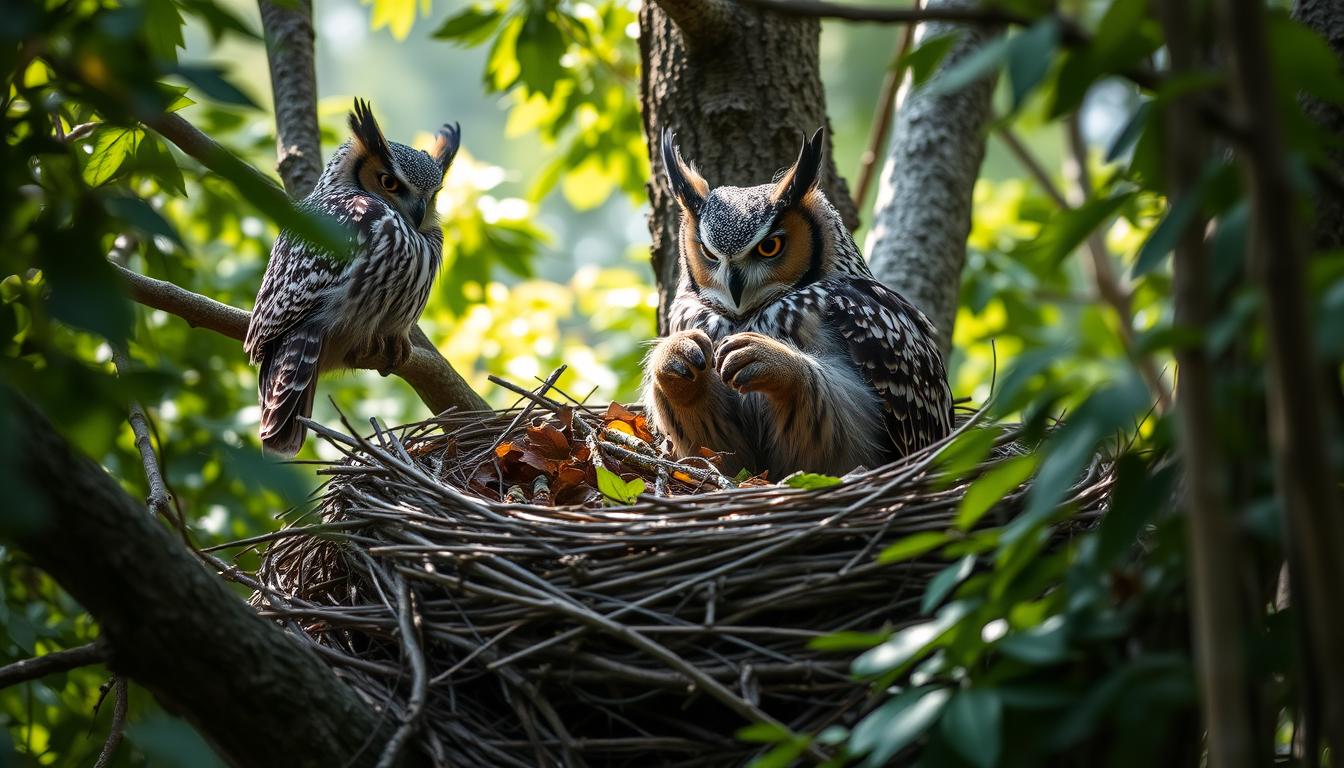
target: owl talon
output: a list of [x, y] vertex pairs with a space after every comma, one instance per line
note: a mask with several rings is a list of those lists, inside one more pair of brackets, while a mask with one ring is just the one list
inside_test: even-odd
[[800, 381], [801, 371], [801, 353], [789, 345], [758, 333], [748, 332], [730, 336], [721, 342], [718, 349], [718, 371], [724, 381], [741, 393], [760, 391], [775, 397], [789, 397], [796, 389]]
[[703, 394], [712, 378], [706, 374], [713, 362], [713, 343], [702, 330], [681, 331], [661, 341], [649, 358], [656, 386], [668, 399], [682, 403], [690, 403]]

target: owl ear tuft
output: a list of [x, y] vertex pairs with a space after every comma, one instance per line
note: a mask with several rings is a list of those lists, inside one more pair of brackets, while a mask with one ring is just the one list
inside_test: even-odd
[[661, 138], [661, 152], [664, 168], [671, 191], [683, 208], [694, 213], [699, 211], [708, 195], [709, 190], [706, 180], [691, 166], [684, 162], [678, 148], [674, 145], [675, 134], [669, 129], [664, 129]]
[[353, 109], [349, 116], [349, 125], [354, 137], [363, 150], [368, 154], [377, 157], [389, 166], [393, 164], [389, 146], [386, 139], [373, 115], [369, 102], [356, 97]]
[[818, 128], [810, 139], [804, 138], [797, 160], [780, 178], [772, 192], [772, 198], [783, 208], [793, 207], [819, 184], [824, 144], [824, 128]]
[[460, 147], [461, 132], [458, 123], [444, 124], [436, 134], [435, 141], [431, 154], [432, 158], [438, 163], [442, 172], [446, 173], [453, 161]]

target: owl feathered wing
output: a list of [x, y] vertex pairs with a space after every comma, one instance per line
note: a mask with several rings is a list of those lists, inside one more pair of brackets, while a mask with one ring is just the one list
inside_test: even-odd
[[337, 282], [342, 267], [304, 241], [284, 232], [276, 239], [243, 345], [252, 362], [259, 364], [258, 390], [261, 413], [260, 436], [266, 450], [290, 457], [302, 446], [307, 430], [297, 418], [311, 416], [322, 349], [322, 330], [313, 320], [328, 287]]
[[835, 280], [828, 293], [832, 299], [828, 307], [829, 323], [846, 341], [850, 355], [863, 377], [881, 398], [887, 430], [898, 455], [904, 456], [947, 435], [951, 429], [952, 399], [941, 354], [937, 350], [933, 326], [922, 313], [896, 292], [875, 280], [863, 278]]

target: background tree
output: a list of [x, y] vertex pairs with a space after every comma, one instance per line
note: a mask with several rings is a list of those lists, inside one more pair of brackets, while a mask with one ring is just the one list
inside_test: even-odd
[[[316, 763], [394, 761], [400, 751], [392, 722], [366, 745], [345, 740], [370, 731], [371, 708], [347, 695], [337, 675], [246, 609], [244, 572], [197, 547], [272, 530], [277, 509], [299, 514], [316, 476], [262, 460], [254, 443], [253, 379], [236, 343], [277, 226], [324, 234], [288, 202], [309, 186], [350, 100], [312, 77], [348, 65], [350, 90], [386, 94], [394, 134], [462, 119], [468, 146], [443, 197], [447, 262], [413, 359], [391, 379], [355, 375], [327, 389], [354, 418], [413, 419], [452, 405], [508, 402], [483, 382], [491, 371], [524, 380], [563, 360], [579, 371], [561, 386], [627, 400], [636, 388], [638, 358], [675, 274], [671, 208], [646, 151], [667, 126], [714, 183], [757, 183], [793, 158], [800, 131], [831, 125], [826, 191], [852, 225], [862, 218], [838, 169], [857, 167], [869, 118], [894, 124], [867, 249], [880, 276], [915, 297], [949, 334], [954, 392], [991, 403], [989, 417], [1020, 419], [1038, 449], [973, 482], [955, 528], [902, 541], [879, 556], [947, 558], [915, 614], [828, 641], [873, 683], [878, 705], [848, 732], [743, 734], [767, 742], [763, 764], [784, 764], [818, 739], [869, 765], [914, 753], [931, 765], [1176, 763], [1265, 764], [1273, 753], [1320, 765], [1323, 744], [1342, 749], [1338, 623], [1327, 600], [1338, 591], [1340, 447], [1329, 395], [1341, 391], [1344, 261], [1336, 251], [1339, 131], [1330, 115], [1344, 103], [1333, 8], [1302, 0], [1296, 23], [1277, 6], [1235, 1], [1155, 13], [1144, 0], [1063, 4], [930, 2], [927, 7], [854, 7], [807, 0], [660, 0], [643, 4], [555, 2], [433, 7], [446, 17], [424, 26], [419, 5], [377, 0], [361, 7], [215, 3], [210, 0], [146, 0], [22, 10], [2, 29], [10, 79], [0, 111], [3, 226], [0, 482], [5, 489], [3, 594], [0, 710], [13, 751], [25, 762], [88, 764], [105, 746], [83, 734], [130, 725], [104, 764], [268, 764], [299, 752]], [[1067, 487], [1100, 445], [1129, 444], [1106, 522], [1057, 549], [1046, 547]], [[437, 102], [445, 76], [476, 68], [504, 111]], [[1023, 517], [971, 533], [995, 501], [1029, 475], [1035, 478]], [[945, 454], [954, 467], [972, 467], [989, 446], [971, 432]], [[622, 253], [643, 234], [631, 204], [649, 195], [652, 249]], [[238, 74], [179, 52], [190, 39], [239, 63]], [[95, 722], [103, 659], [122, 678]], [[893, 26], [845, 27], [821, 17], [898, 24], [932, 21], [919, 36]], [[879, 85], [889, 61], [907, 95], [891, 106]], [[257, 110], [268, 79], [279, 110]], [[1285, 600], [1268, 599], [1286, 560]]]

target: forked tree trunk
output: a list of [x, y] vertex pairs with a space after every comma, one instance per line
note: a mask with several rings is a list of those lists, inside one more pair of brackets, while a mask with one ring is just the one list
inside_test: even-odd
[[[936, 327], [943, 356], [949, 354], [971, 221], [972, 193], [985, 152], [994, 78], [990, 76], [951, 93], [933, 94], [917, 88], [898, 103], [890, 149], [882, 173], [870, 231], [864, 249], [876, 277], [904, 295], [927, 315]], [[962, 36], [942, 65], [945, 69], [966, 57], [996, 33], [994, 28], [929, 22], [921, 27], [919, 40], [955, 33]], [[979, 7], [979, 0], [930, 0], [926, 6]]]
[[[665, 127], [675, 131], [684, 156], [693, 163], [712, 185], [761, 185], [795, 160], [804, 135], [828, 123], [818, 57], [820, 24], [817, 20], [782, 16], [725, 0], [646, 0], [640, 13], [643, 121], [653, 169], [649, 185], [653, 268], [659, 292], [659, 331], [666, 331], [666, 310], [679, 276], [677, 244], [678, 208], [664, 181], [658, 138]], [[822, 185], [827, 195], [851, 228], [857, 224], [857, 213], [844, 180], [837, 173], [831, 157], [829, 134]]]

